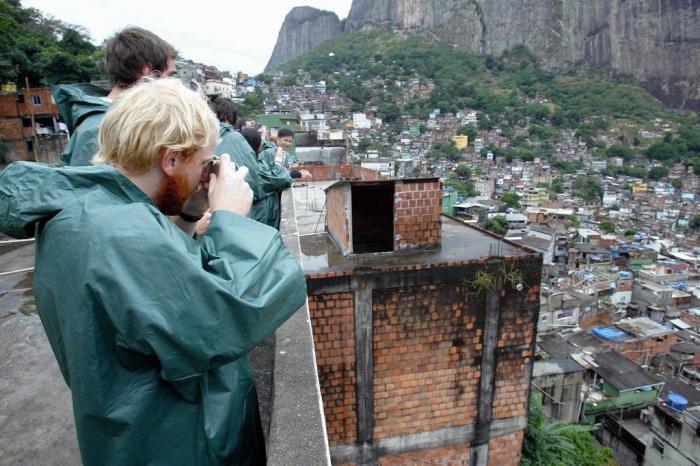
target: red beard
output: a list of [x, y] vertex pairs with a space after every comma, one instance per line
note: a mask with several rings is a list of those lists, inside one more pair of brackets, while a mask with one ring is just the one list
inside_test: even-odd
[[176, 172], [172, 176], [163, 178], [155, 197], [156, 206], [166, 215], [171, 216], [177, 215], [182, 212], [185, 201], [191, 196], [194, 191], [191, 186], [185, 173], [181, 172]]

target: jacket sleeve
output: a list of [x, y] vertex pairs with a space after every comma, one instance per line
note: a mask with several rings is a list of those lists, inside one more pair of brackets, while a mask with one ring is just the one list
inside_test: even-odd
[[289, 170], [273, 162], [271, 166], [263, 162], [259, 162], [260, 170], [260, 177], [262, 184], [263, 190], [268, 194], [280, 192], [288, 188], [292, 185], [292, 179]]
[[178, 389], [189, 390], [204, 373], [243, 356], [277, 328], [303, 304], [306, 298], [305, 279], [300, 267], [285, 248], [278, 233], [274, 229], [229, 212], [214, 212], [207, 234], [200, 239], [200, 245], [184, 236], [170, 236], [169, 230], [158, 225], [152, 228], [155, 233], [146, 239], [142, 232], [152, 227], [143, 223], [137, 228], [129, 222], [128, 233], [118, 235], [109, 248], [110, 252], [95, 269], [96, 293], [116, 330], [118, 346], [156, 357], [161, 364], [161, 377]]
[[267, 195], [263, 188], [263, 183], [260, 177], [260, 167], [255, 158], [255, 153], [245, 139], [236, 132], [230, 132], [225, 134], [221, 142], [216, 149], [216, 154], [219, 156], [225, 153], [229, 154], [232, 161], [239, 165], [248, 167], [249, 171], [246, 181], [253, 192], [255, 201], [262, 199]]

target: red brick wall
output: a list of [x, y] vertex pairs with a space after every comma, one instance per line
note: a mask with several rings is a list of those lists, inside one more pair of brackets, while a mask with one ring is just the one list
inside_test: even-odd
[[[531, 349], [523, 349], [516, 351], [507, 351], [500, 354], [497, 358], [497, 365], [493, 409], [493, 419], [504, 419], [526, 415], [529, 388], [530, 384], [530, 367], [533, 355]], [[539, 306], [539, 284], [526, 289], [520, 293], [508, 293], [501, 298], [499, 330], [497, 345], [499, 349], [516, 346], [524, 347], [529, 346], [535, 337], [536, 329], [532, 314], [533, 307]], [[539, 283], [539, 277], [531, 276], [526, 278], [527, 283]], [[512, 284], [506, 284], [506, 289], [511, 288]]]
[[493, 438], [489, 441], [489, 457], [488, 466], [517, 466], [520, 464], [521, 448], [524, 432], [520, 431], [515, 433]]
[[441, 201], [442, 191], [439, 181], [429, 182], [412, 183], [397, 181], [395, 188], [395, 219], [394, 223], [395, 241], [394, 250], [423, 249], [439, 249], [441, 244], [441, 219], [440, 215], [442, 210]]
[[352, 292], [309, 296], [309, 309], [311, 317], [319, 378], [330, 447], [356, 443], [355, 345], [354, 318], [354, 300]]
[[589, 314], [583, 317], [579, 321], [579, 325], [583, 330], [588, 330], [594, 327], [608, 326], [614, 324], [616, 320], [614, 316], [609, 312], [605, 310], [601, 310], [601, 311]]
[[[22, 141], [25, 137], [28, 138], [33, 137], [32, 128], [27, 128], [26, 127], [24, 137], [22, 133], [22, 120], [19, 118], [0, 118], [0, 138], [6, 141]], [[0, 96], [1, 97], [7, 97], [5, 96]]]
[[[311, 173], [314, 181], [352, 180], [358, 180], [371, 181], [385, 179], [378, 171], [368, 169], [355, 165], [311, 165], [300, 167]], [[303, 180], [297, 179], [298, 183]]]
[[351, 191], [349, 186], [345, 185], [340, 188], [332, 189], [327, 192], [327, 197], [326, 204], [328, 207], [327, 221], [328, 231], [342, 247], [345, 253], [350, 250], [350, 233], [351, 229], [350, 220], [350, 201]]
[[[30, 116], [32, 112], [36, 115], [47, 114], [58, 115], [58, 108], [54, 102], [49, 88], [32, 88], [28, 94], [23, 90], [20, 91], [24, 94], [24, 102], [18, 104], [16, 101], [17, 96], [13, 94], [4, 95], [0, 96], [0, 117], [17, 117], [19, 107], [19, 116]], [[33, 105], [31, 96], [40, 96], [41, 101], [41, 105]]]
[[644, 363], [648, 354], [650, 358], [655, 355], [670, 352], [671, 347], [679, 341], [678, 335], [673, 334], [669, 334], [660, 337], [656, 338], [648, 338], [641, 340], [634, 340], [615, 344], [617, 351], [629, 359], [640, 364]]
[[482, 329], [483, 325], [476, 322], [483, 308], [483, 300], [464, 299], [464, 287], [451, 285], [428, 285], [424, 287], [377, 291], [373, 295], [375, 426], [375, 439], [384, 438], [470, 424], [475, 421], [479, 387]]
[[[486, 300], [483, 295], [474, 294], [464, 281], [372, 290], [374, 427], [372, 440], [376, 440], [475, 424], [478, 410]], [[354, 344], [354, 306], [352, 293], [310, 295], [309, 301], [327, 428], [331, 447], [357, 443]], [[539, 306], [540, 263], [529, 259], [514, 262], [523, 273], [524, 291], [518, 293], [507, 284], [501, 295], [493, 401], [493, 420], [502, 420], [526, 415], [532, 357], [532, 343], [535, 337], [536, 313]], [[468, 446], [461, 445], [380, 458], [381, 465], [402, 464], [468, 464]], [[490, 464], [518, 465], [523, 432], [490, 440]], [[482, 261], [468, 264], [454, 264], [449, 267], [470, 267], [453, 272], [467, 277], [486, 266]], [[309, 280], [340, 279], [340, 271], [308, 276]], [[413, 265], [404, 271], [446, 267]]]
[[[25, 93], [24, 102], [19, 105], [21, 114], [24, 115], [31, 115], [32, 111], [35, 115], [44, 114], [48, 114], [57, 115], [59, 112], [58, 108], [55, 104], [49, 88], [34, 88], [29, 90], [29, 94]], [[31, 96], [39, 96], [42, 104], [33, 106]]]
[[414, 452], [393, 456], [381, 458], [379, 462], [381, 466], [469, 466], [469, 445], [455, 445]]
[[697, 316], [693, 314], [688, 311], [682, 311], [680, 315], [680, 317], [684, 322], [697, 328], [700, 328], [700, 316]]

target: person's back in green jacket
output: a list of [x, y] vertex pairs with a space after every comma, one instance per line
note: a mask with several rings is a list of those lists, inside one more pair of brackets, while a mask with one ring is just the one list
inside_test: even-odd
[[261, 223], [279, 229], [280, 217], [279, 192], [291, 186], [291, 179], [287, 171], [273, 168], [259, 162], [255, 152], [243, 136], [231, 125], [227, 123], [220, 123], [219, 135], [221, 140], [216, 149], [216, 155], [227, 153], [231, 156], [231, 160], [240, 165], [248, 167], [249, 173], [246, 179], [254, 194], [254, 200], [249, 217]]
[[16, 237], [37, 236], [34, 290], [39, 314], [64, 377], [70, 387], [82, 460], [86, 465], [257, 465], [266, 462], [255, 388], [247, 353], [304, 303], [306, 288], [303, 274], [274, 229], [227, 211], [215, 211], [206, 234], [194, 241], [174, 225], [135, 184], [111, 166], [57, 168], [35, 163], [14, 163], [0, 174], [0, 232]]
[[69, 140], [61, 156], [61, 162], [67, 166], [83, 166], [90, 165], [91, 160], [98, 150], [98, 143], [97, 139], [100, 125], [111, 102], [106, 98], [108, 92], [98, 87], [87, 84], [53, 86], [53, 95], [62, 117], [68, 128], [70, 136]]
[[277, 149], [276, 145], [267, 140], [263, 140], [262, 151], [258, 154], [258, 162], [261, 167], [262, 178], [266, 181], [269, 192], [275, 192], [276, 194], [271, 201], [274, 205], [270, 210], [271, 216], [269, 224], [279, 230], [281, 221], [281, 192], [292, 186], [292, 178], [289, 170], [281, 164], [275, 163], [275, 156]]

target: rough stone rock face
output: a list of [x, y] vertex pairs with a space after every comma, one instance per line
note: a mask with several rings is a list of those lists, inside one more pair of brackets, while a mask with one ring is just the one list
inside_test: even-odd
[[287, 15], [278, 36], [277, 42], [267, 66], [266, 70], [272, 69], [313, 48], [322, 42], [338, 35], [343, 31], [342, 23], [335, 13], [308, 7], [295, 7]]
[[[518, 45], [524, 45], [551, 70], [559, 70], [578, 63], [608, 66], [620, 73], [640, 80], [651, 93], [669, 105], [700, 110], [700, 0], [354, 0], [342, 31], [348, 32], [376, 28], [405, 31], [428, 35], [477, 53], [498, 55]], [[293, 36], [308, 33], [287, 29]], [[287, 55], [280, 63], [291, 59], [294, 55]]]

